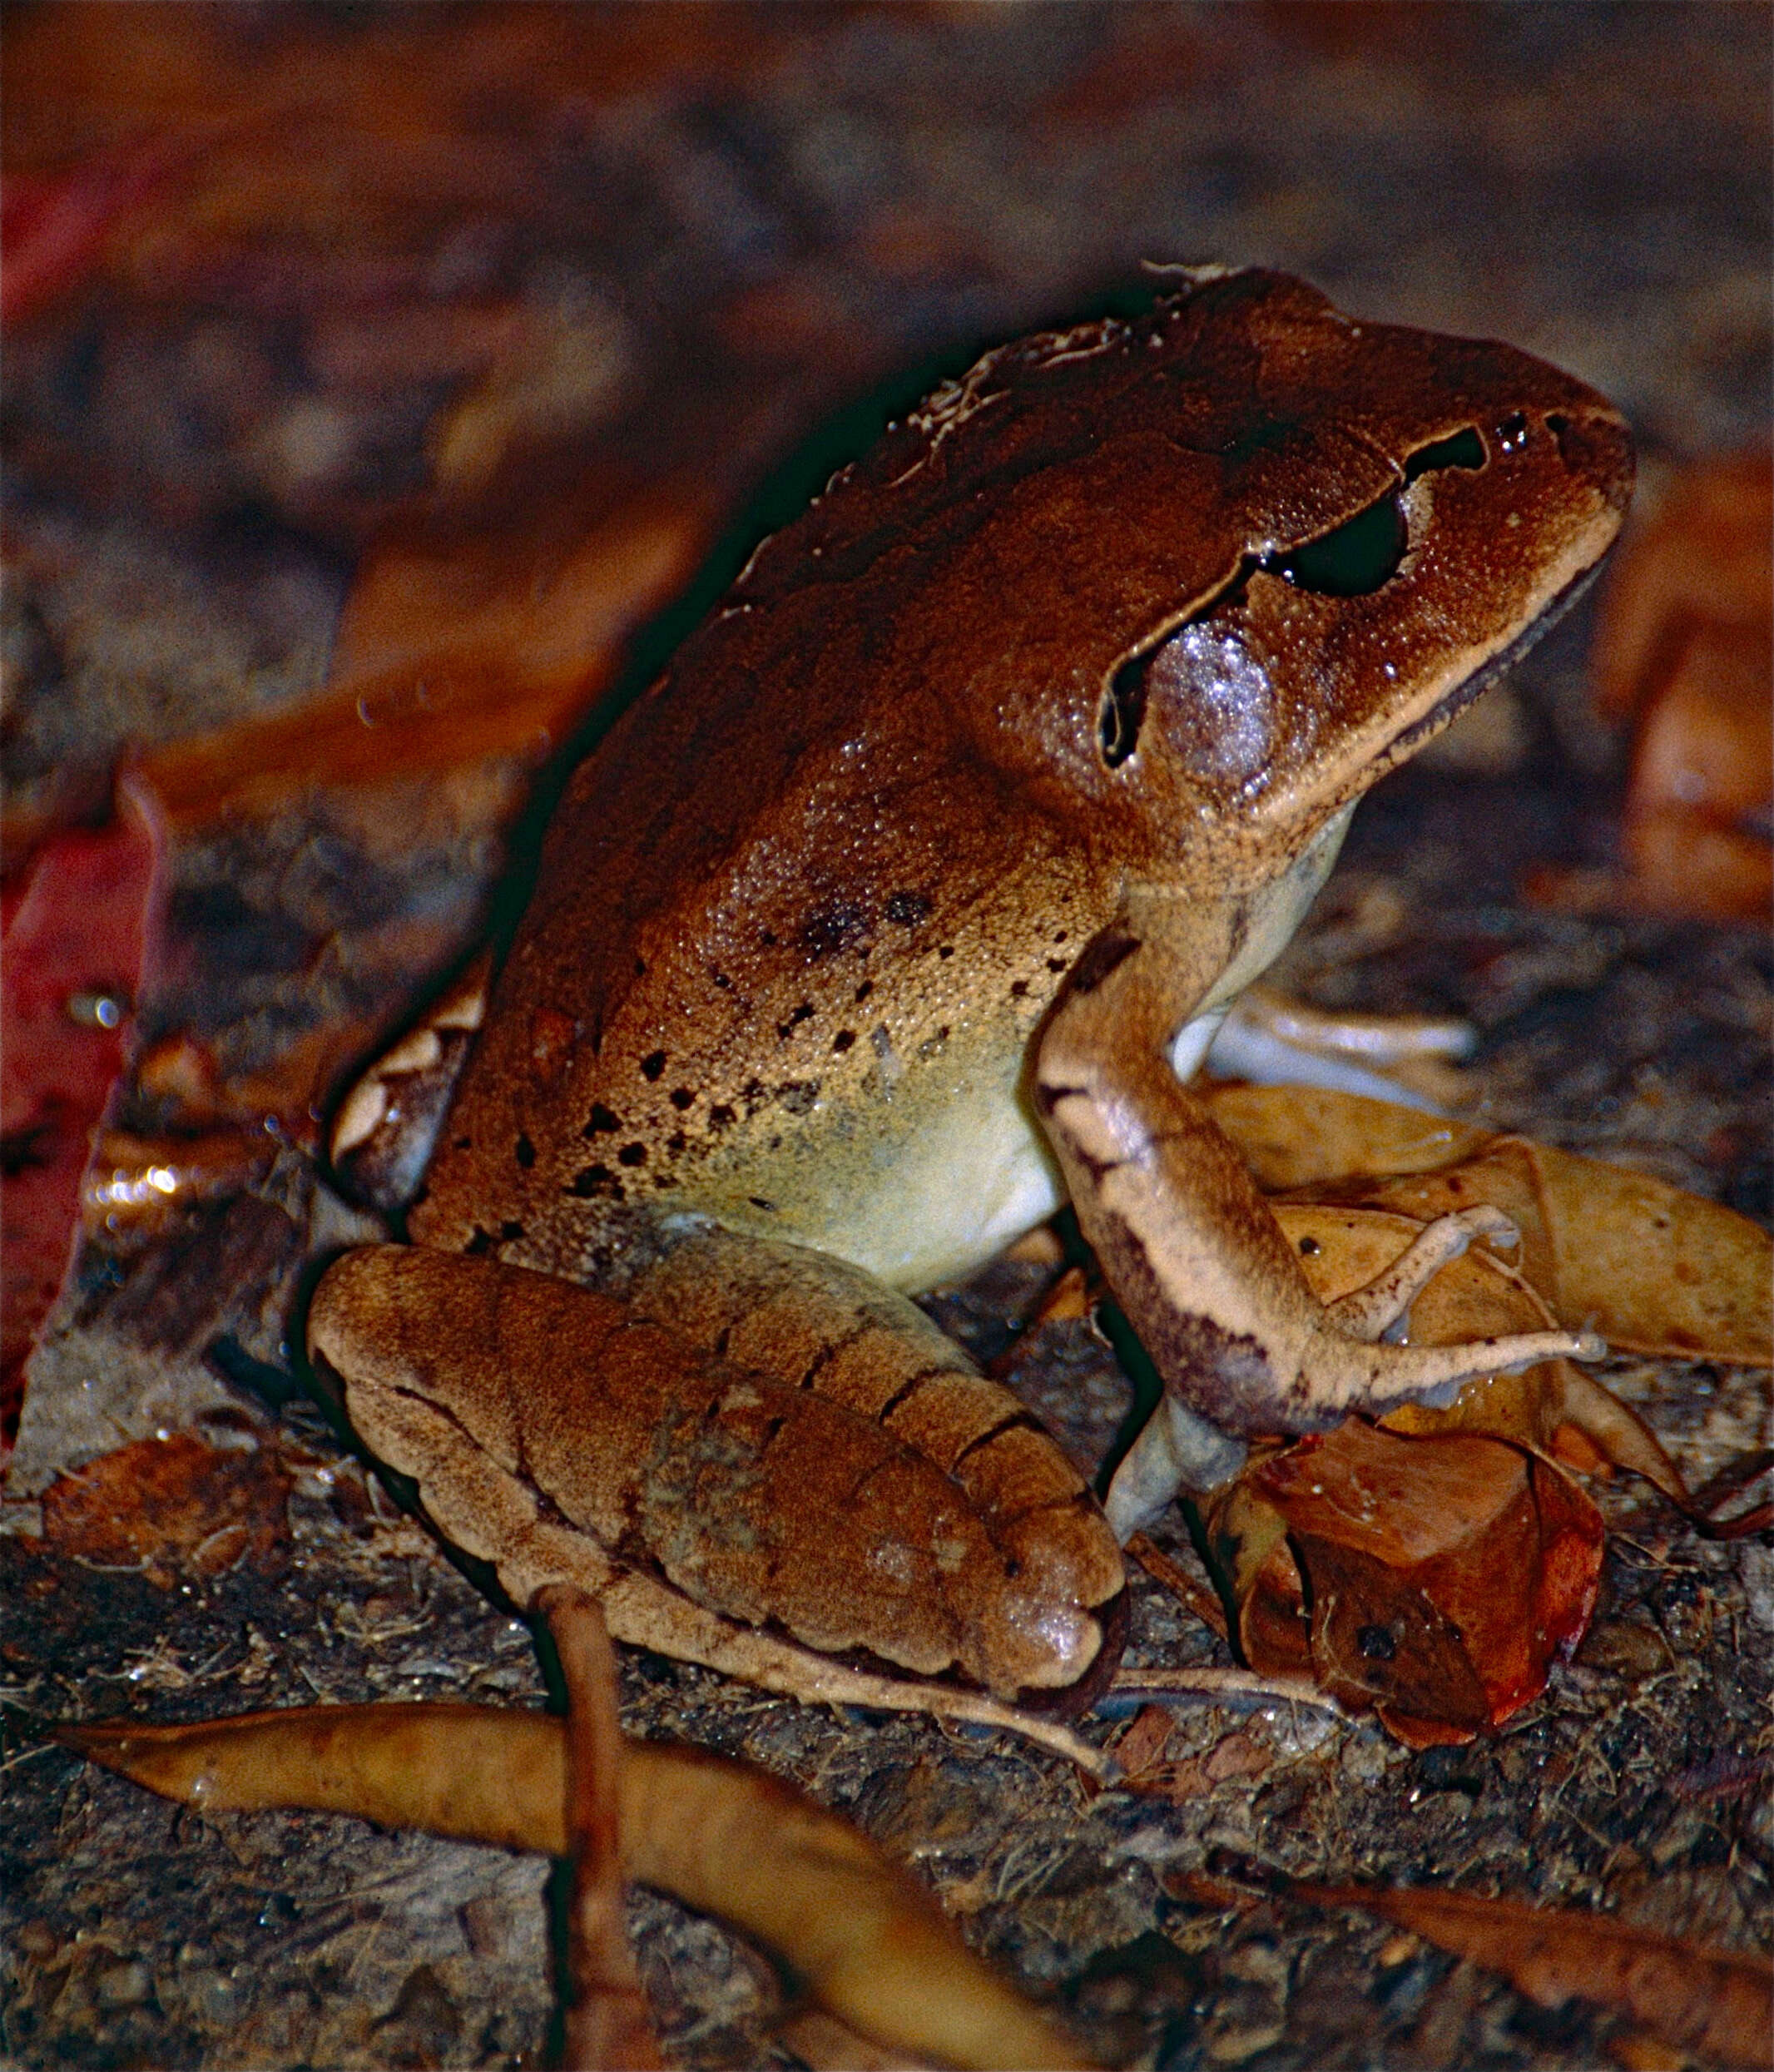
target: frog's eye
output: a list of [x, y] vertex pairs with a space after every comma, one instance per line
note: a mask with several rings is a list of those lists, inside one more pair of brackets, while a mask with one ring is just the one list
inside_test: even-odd
[[1286, 553], [1265, 557], [1258, 564], [1266, 573], [1279, 576], [1295, 587], [1321, 594], [1348, 597], [1377, 591], [1399, 568], [1409, 535], [1398, 492], [1391, 492], [1333, 530]]
[[[1396, 572], [1408, 544], [1408, 531], [1402, 504], [1402, 490], [1390, 492], [1339, 527], [1286, 553], [1266, 556], [1256, 565], [1302, 590], [1335, 597], [1365, 596], [1379, 589]], [[1469, 428], [1417, 450], [1405, 463], [1404, 488], [1426, 473], [1449, 468], [1478, 469], [1486, 465], [1486, 453], [1477, 432]]]

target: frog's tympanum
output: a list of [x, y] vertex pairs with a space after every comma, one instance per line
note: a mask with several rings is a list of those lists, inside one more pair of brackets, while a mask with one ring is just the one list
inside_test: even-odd
[[[1127, 1534], [1173, 1495], [1231, 1473], [1249, 1434], [1306, 1432], [1597, 1341], [1558, 1331], [1442, 1349], [1405, 1341], [1410, 1299], [1494, 1215], [1445, 1218], [1377, 1286], [1321, 1307], [1238, 1157], [1184, 1086], [1231, 999], [1271, 962], [1326, 875], [1355, 800], [1474, 698], [1582, 583], [1614, 536], [1630, 489], [1631, 451], [1619, 414], [1588, 387], [1510, 348], [1351, 321], [1298, 281], [1256, 271], [1198, 274], [1150, 313], [1010, 344], [937, 393], [756, 553], [714, 613], [576, 772], [549, 834], [532, 904], [488, 1001], [461, 991], [347, 1101], [334, 1148], [389, 1207], [409, 1194], [411, 1245], [354, 1252], [325, 1276], [310, 1329], [369, 1445], [413, 1477], [439, 1529], [497, 1569], [520, 1604], [552, 1579], [598, 1589], [615, 1635], [805, 1695], [894, 1703], [895, 1678], [1081, 1703], [1113, 1666]], [[904, 1294], [965, 1271], [1068, 1198], [1167, 1389], [1103, 1509], [1035, 1420], [936, 1330]]]

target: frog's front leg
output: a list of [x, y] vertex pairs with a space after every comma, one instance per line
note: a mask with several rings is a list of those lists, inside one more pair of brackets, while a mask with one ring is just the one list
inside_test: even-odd
[[[835, 1261], [688, 1221], [617, 1296], [485, 1258], [403, 1247], [364, 1248], [335, 1262], [318, 1287], [308, 1323], [311, 1352], [344, 1377], [351, 1420], [377, 1455], [416, 1480], [430, 1517], [453, 1544], [490, 1562], [520, 1605], [548, 1583], [575, 1582], [600, 1596], [616, 1637], [807, 1698], [994, 1716], [985, 1698], [1087, 1698], [1113, 1667], [1122, 1581], [1120, 1553], [1083, 1480], [1024, 1411], [905, 1300]], [[904, 1680], [944, 1678], [974, 1687], [943, 1694]]]
[[1217, 974], [1236, 965], [1245, 920], [1237, 901], [1215, 905], [1163, 892], [1137, 892], [1081, 959], [1038, 1043], [1035, 1097], [1083, 1227], [1122, 1306], [1164, 1380], [1167, 1398], [1119, 1470], [1107, 1505], [1112, 1525], [1125, 1539], [1182, 1487], [1204, 1490], [1236, 1472], [1242, 1450], [1226, 1437], [1328, 1429], [1351, 1410], [1379, 1414], [1406, 1400], [1446, 1402], [1465, 1381], [1558, 1356], [1598, 1358], [1605, 1349], [1593, 1334], [1544, 1331], [1433, 1348], [1384, 1342], [1432, 1273], [1476, 1235], [1505, 1235], [1495, 1217], [1442, 1218], [1375, 1284], [1328, 1308], [1319, 1301], [1236, 1149], [1176, 1077], [1169, 1052], [1178, 1031], [1207, 996]]

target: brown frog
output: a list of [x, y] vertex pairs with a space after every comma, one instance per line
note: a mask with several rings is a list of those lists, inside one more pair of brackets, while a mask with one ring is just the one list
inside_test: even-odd
[[[1467, 1377], [1601, 1346], [1561, 1331], [1444, 1349], [1402, 1343], [1412, 1296], [1474, 1233], [1508, 1234], [1489, 1212], [1443, 1220], [1375, 1286], [1322, 1307], [1235, 1152], [1184, 1086], [1231, 999], [1271, 962], [1329, 870], [1355, 800], [1479, 694], [1582, 584], [1613, 538], [1631, 488], [1631, 449], [1620, 415], [1593, 390], [1511, 348], [1352, 321], [1291, 278], [1204, 270], [1149, 313], [1009, 344], [932, 397], [754, 555], [719, 607], [577, 771], [552, 825], [531, 905], [483, 1014], [478, 983], [458, 989], [346, 1103], [334, 1157], [387, 1207], [411, 1194], [411, 1245], [348, 1254], [322, 1280], [309, 1331], [370, 1447], [412, 1476], [440, 1530], [497, 1568], [519, 1604], [551, 1579], [598, 1589], [616, 1635], [807, 1697], [967, 1707], [944, 1693], [1082, 1703], [1113, 1667], [1123, 1580], [1118, 1542], [1177, 1492], [1232, 1473], [1248, 1435], [1321, 1430], [1350, 1411], [1446, 1398]], [[1167, 1390], [1101, 1509], [1047, 1435], [904, 1297], [979, 1262], [1068, 1197]]]

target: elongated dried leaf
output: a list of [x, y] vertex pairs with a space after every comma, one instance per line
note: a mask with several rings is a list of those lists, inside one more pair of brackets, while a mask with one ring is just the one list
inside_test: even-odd
[[1411, 1888], [1389, 1891], [1289, 1881], [1288, 1896], [1326, 1906], [1356, 1906], [1391, 1920], [1426, 1940], [1506, 1975], [1518, 1989], [1544, 2006], [1556, 2007], [1575, 1997], [1626, 2010], [1662, 2037], [1708, 2059], [1757, 2071], [1768, 2065], [1774, 2032], [1774, 1970], [1767, 1960], [1638, 1930], [1612, 1918], [1472, 1894]]
[[[874, 2039], [958, 2067], [1078, 2068], [1089, 2063], [963, 1946], [929, 1897], [856, 1829], [776, 1779], [700, 1752], [629, 1741], [621, 1770], [621, 1830], [626, 1874], [730, 1921], [778, 1953], [826, 2010]], [[298, 1807], [337, 1812], [512, 1849], [564, 1851], [565, 1735], [562, 1720], [548, 1715], [467, 1706], [418, 1704], [302, 1708], [181, 1727], [110, 1723], [57, 1729], [60, 1742], [164, 1795], [209, 1810]]]
[[1461, 1124], [1361, 1097], [1316, 1089], [1207, 1086], [1201, 1088], [1216, 1118], [1241, 1147], [1263, 1188], [1395, 1210], [1424, 1219], [1488, 1202], [1512, 1216], [1524, 1234], [1518, 1266], [1564, 1326], [1597, 1328], [1616, 1349], [1663, 1356], [1766, 1365], [1774, 1360], [1774, 1239], [1744, 1216], [1650, 1177], [1511, 1136], [1487, 1136]]

